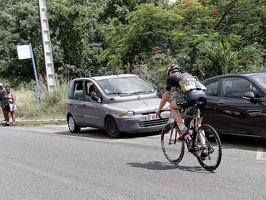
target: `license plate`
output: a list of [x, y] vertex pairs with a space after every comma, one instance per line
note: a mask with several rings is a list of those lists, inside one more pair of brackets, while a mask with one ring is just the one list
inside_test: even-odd
[[148, 121], [158, 119], [158, 116], [155, 114], [151, 114], [145, 117], [145, 121]]

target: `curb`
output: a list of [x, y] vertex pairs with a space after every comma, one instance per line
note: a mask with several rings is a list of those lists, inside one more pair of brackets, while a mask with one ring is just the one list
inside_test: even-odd
[[[17, 125], [62, 125], [67, 124], [67, 120], [65, 119], [52, 119], [36, 120], [29, 120], [17, 119], [16, 122]], [[12, 123], [12, 120], [11, 121]]]

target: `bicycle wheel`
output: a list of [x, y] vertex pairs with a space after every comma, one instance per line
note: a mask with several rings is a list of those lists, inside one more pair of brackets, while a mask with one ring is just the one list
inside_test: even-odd
[[168, 161], [169, 161], [172, 163], [179, 163], [182, 159], [184, 155], [185, 148], [184, 141], [182, 141], [178, 140], [179, 134], [177, 128], [172, 124], [174, 123], [169, 123], [165, 125], [166, 126], [162, 129], [161, 136], [161, 146], [164, 154]]
[[203, 124], [203, 125], [199, 127], [196, 138], [195, 144], [197, 151], [197, 157], [198, 161], [202, 167], [208, 171], [212, 171], [216, 169], [219, 165], [221, 161], [222, 155], [222, 150], [220, 138], [214, 128], [209, 125]]

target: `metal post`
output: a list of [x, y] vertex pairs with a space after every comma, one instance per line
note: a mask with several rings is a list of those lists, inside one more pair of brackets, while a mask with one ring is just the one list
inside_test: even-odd
[[37, 98], [38, 98], [40, 104], [42, 105], [42, 101], [40, 92], [40, 88], [38, 80], [37, 72], [36, 70], [34, 57], [31, 44], [30, 42], [29, 47], [30, 53], [32, 60], [33, 69], [36, 83], [37, 94]]
[[45, 64], [46, 72], [46, 78], [48, 90], [50, 93], [51, 89], [53, 92], [56, 88], [55, 78], [54, 71], [54, 67], [52, 51], [52, 47], [50, 39], [50, 34], [48, 21], [47, 12], [46, 1], [44, 0], [38, 0], [39, 2], [39, 10], [41, 27], [42, 37], [43, 47]]

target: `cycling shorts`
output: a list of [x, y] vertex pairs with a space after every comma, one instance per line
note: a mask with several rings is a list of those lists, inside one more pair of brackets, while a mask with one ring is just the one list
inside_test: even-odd
[[206, 93], [202, 90], [193, 90], [189, 92], [186, 92], [184, 96], [185, 100], [185, 102], [181, 104], [177, 104], [177, 99], [173, 100], [171, 103], [175, 108], [179, 109], [183, 109], [191, 107], [195, 105], [196, 103], [201, 102], [203, 103], [201, 104], [199, 104], [198, 107], [200, 110], [200, 117], [204, 116], [203, 115], [205, 106], [207, 102], [207, 98]]

